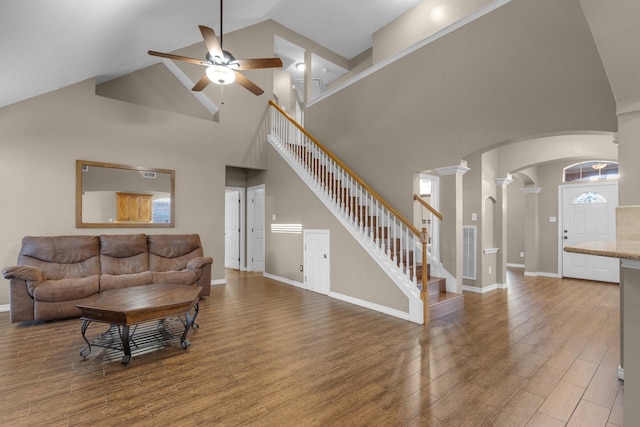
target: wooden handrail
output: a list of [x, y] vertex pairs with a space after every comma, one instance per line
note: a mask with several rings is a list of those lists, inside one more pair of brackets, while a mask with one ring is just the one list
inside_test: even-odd
[[269, 100], [269, 104], [275, 108], [306, 136], [312, 141], [337, 164], [356, 180], [359, 184], [371, 194], [387, 209], [392, 213], [409, 229], [418, 237], [420, 236], [420, 231], [403, 216], [399, 213], [354, 172], [332, 153], [294, 119], [272, 100]]
[[422, 199], [419, 195], [415, 194], [414, 193], [414, 198], [413, 196], [414, 201], [418, 201], [419, 203], [433, 214], [442, 221], [443, 217], [441, 213], [439, 212], [428, 203]]

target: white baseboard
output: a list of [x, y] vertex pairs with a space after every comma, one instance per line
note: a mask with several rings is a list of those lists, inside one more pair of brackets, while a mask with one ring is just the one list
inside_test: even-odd
[[[369, 309], [385, 314], [405, 320], [410, 320], [409, 313], [387, 307], [367, 301], [334, 292], [330, 292], [328, 296], [351, 304]], [[304, 284], [299, 282], [288, 279], [267, 273], [263, 273], [264, 277], [284, 283], [298, 288], [305, 289]]]
[[507, 267], [515, 268], [519, 268], [524, 269], [525, 267], [525, 265], [524, 264], [508, 263], [507, 262]]
[[560, 275], [556, 273], [542, 272], [538, 272], [538, 276], [544, 277], [555, 278], [560, 278]]
[[212, 278], [210, 285], [211, 283], [211, 286], [223, 285], [226, 284], [226, 280], [224, 279], [217, 279], [213, 280]]
[[404, 320], [410, 320], [409, 313], [394, 309], [384, 306], [367, 301], [334, 292], [332, 292], [328, 295], [331, 297], [348, 303], [372, 310]]
[[304, 284], [293, 280], [278, 276], [274, 275], [264, 272], [263, 275], [264, 277], [284, 283], [289, 285], [303, 289], [305, 289], [305, 288]]
[[525, 271], [524, 274], [525, 276], [534, 277], [543, 277], [556, 278], [560, 278], [560, 275], [556, 273], [542, 272], [535, 272]]
[[483, 287], [479, 287], [464, 285], [462, 286], [462, 290], [468, 292], [484, 294], [496, 290], [498, 285], [497, 284], [493, 284], [493, 285]]
[[10, 304], [5, 304], [7, 305], [0, 305], [0, 312], [9, 312], [10, 310]]

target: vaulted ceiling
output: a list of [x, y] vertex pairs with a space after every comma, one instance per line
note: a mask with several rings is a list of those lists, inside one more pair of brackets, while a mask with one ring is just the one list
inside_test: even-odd
[[[7, 105], [93, 77], [100, 82], [152, 65], [160, 60], [145, 54], [150, 49], [169, 52], [202, 41], [196, 25], [208, 25], [220, 32], [219, 0], [118, 0], [98, 1], [74, 0], [3, 0], [0, 5], [0, 108]], [[371, 46], [373, 33], [417, 4], [419, 0], [228, 0], [224, 4], [223, 28], [225, 33], [271, 19], [310, 39], [348, 59], [353, 58]]]

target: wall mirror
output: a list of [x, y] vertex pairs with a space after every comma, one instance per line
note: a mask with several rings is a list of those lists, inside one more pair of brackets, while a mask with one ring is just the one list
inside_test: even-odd
[[173, 170], [115, 164], [82, 160], [76, 160], [76, 228], [132, 228], [175, 227], [175, 171]]

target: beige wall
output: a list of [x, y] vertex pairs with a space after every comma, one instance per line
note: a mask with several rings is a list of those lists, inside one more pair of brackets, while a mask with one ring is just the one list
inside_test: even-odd
[[[219, 124], [122, 102], [94, 95], [94, 81], [87, 81], [4, 108], [0, 116], [0, 179], [4, 201], [3, 220], [0, 226], [0, 266], [15, 265], [23, 235], [103, 234], [108, 233], [200, 233], [206, 254], [214, 258], [213, 279], [224, 278], [224, 192], [226, 155], [217, 132]], [[76, 159], [90, 160], [171, 169], [176, 170], [176, 227], [171, 229], [75, 229], [75, 163]], [[0, 304], [8, 304], [8, 286], [1, 286]]]
[[449, 0], [445, 2], [437, 0], [424, 0], [394, 21], [373, 34], [373, 64], [377, 63], [411, 46], [447, 26], [457, 21], [490, 2], [490, 0]]
[[624, 171], [624, 175], [619, 188], [619, 203], [621, 206], [630, 205], [640, 205], [640, 170], [638, 167], [638, 159], [640, 159], [640, 99], [637, 102], [637, 110], [628, 112], [619, 115], [619, 130], [618, 135], [620, 156], [619, 165], [620, 169]]
[[[413, 175], [418, 171], [459, 164], [460, 159], [508, 141], [520, 141], [535, 135], [589, 130], [616, 131], [613, 97], [577, 0], [568, 0], [559, 7], [553, 0], [515, 1], [389, 66], [311, 107], [306, 114], [307, 127], [406, 216], [411, 216]], [[2, 146], [2, 182], [13, 183], [2, 195], [16, 204], [8, 212], [0, 237], [8, 244], [0, 251], [2, 265], [14, 264], [22, 235], [102, 232], [106, 230], [74, 230], [74, 185], [73, 164], [76, 158], [176, 169], [176, 227], [172, 232], [200, 232], [207, 252], [219, 261], [214, 266], [214, 279], [223, 278], [223, 247], [225, 166], [269, 169], [260, 123], [265, 114], [266, 97], [258, 98], [236, 85], [225, 88], [224, 95], [213, 85], [205, 91], [221, 106], [220, 123], [194, 118], [203, 112], [160, 65], [123, 78], [108, 94], [116, 98], [135, 93], [127, 103], [93, 95], [94, 85], [89, 81], [2, 109], [0, 116], [0, 139]], [[231, 33], [224, 40], [237, 56], [254, 57], [272, 54], [274, 33], [338, 63], [346, 61], [269, 20], [240, 32]], [[267, 253], [270, 272], [299, 281], [299, 241], [273, 241]], [[277, 200], [277, 211], [290, 213], [298, 201], [277, 193], [267, 184], [267, 207]], [[274, 89], [272, 72], [253, 71], [247, 74], [269, 93]], [[184, 64], [184, 70], [195, 81], [201, 76], [201, 68]], [[202, 43], [179, 52], [195, 56], [203, 51]], [[358, 282], [357, 277], [344, 288], [348, 295], [362, 292], [349, 288]], [[34, 169], [46, 174], [47, 180], [34, 177]], [[541, 33], [536, 22], [546, 20], [545, 32]], [[290, 193], [284, 181], [277, 181], [286, 195]], [[475, 193], [479, 213], [483, 198]], [[635, 120], [629, 120], [628, 128], [637, 128]], [[264, 182], [259, 173], [254, 181]], [[311, 217], [316, 212], [301, 212]], [[380, 284], [382, 296], [386, 285]]]
[[[310, 107], [305, 118], [308, 129], [332, 150], [407, 217], [411, 214], [413, 172], [456, 164], [471, 153], [508, 141], [522, 140], [537, 135], [583, 130], [616, 131], [615, 106], [609, 85], [579, 5], [575, 0], [563, 2], [560, 8], [557, 1], [545, 0], [533, 2], [516, 0], [488, 15], [388, 66]], [[545, 20], [545, 31], [541, 33], [538, 23]]]
[[[271, 223], [290, 224], [301, 224], [304, 229], [325, 229], [330, 231], [331, 291], [408, 313], [408, 299], [313, 193], [289, 167], [274, 149], [269, 148], [268, 153], [269, 166], [266, 174], [266, 271], [271, 274], [300, 283], [304, 282], [303, 272], [299, 272], [299, 266], [304, 264], [303, 234], [281, 234], [271, 232]], [[271, 220], [274, 214], [277, 221]]]

